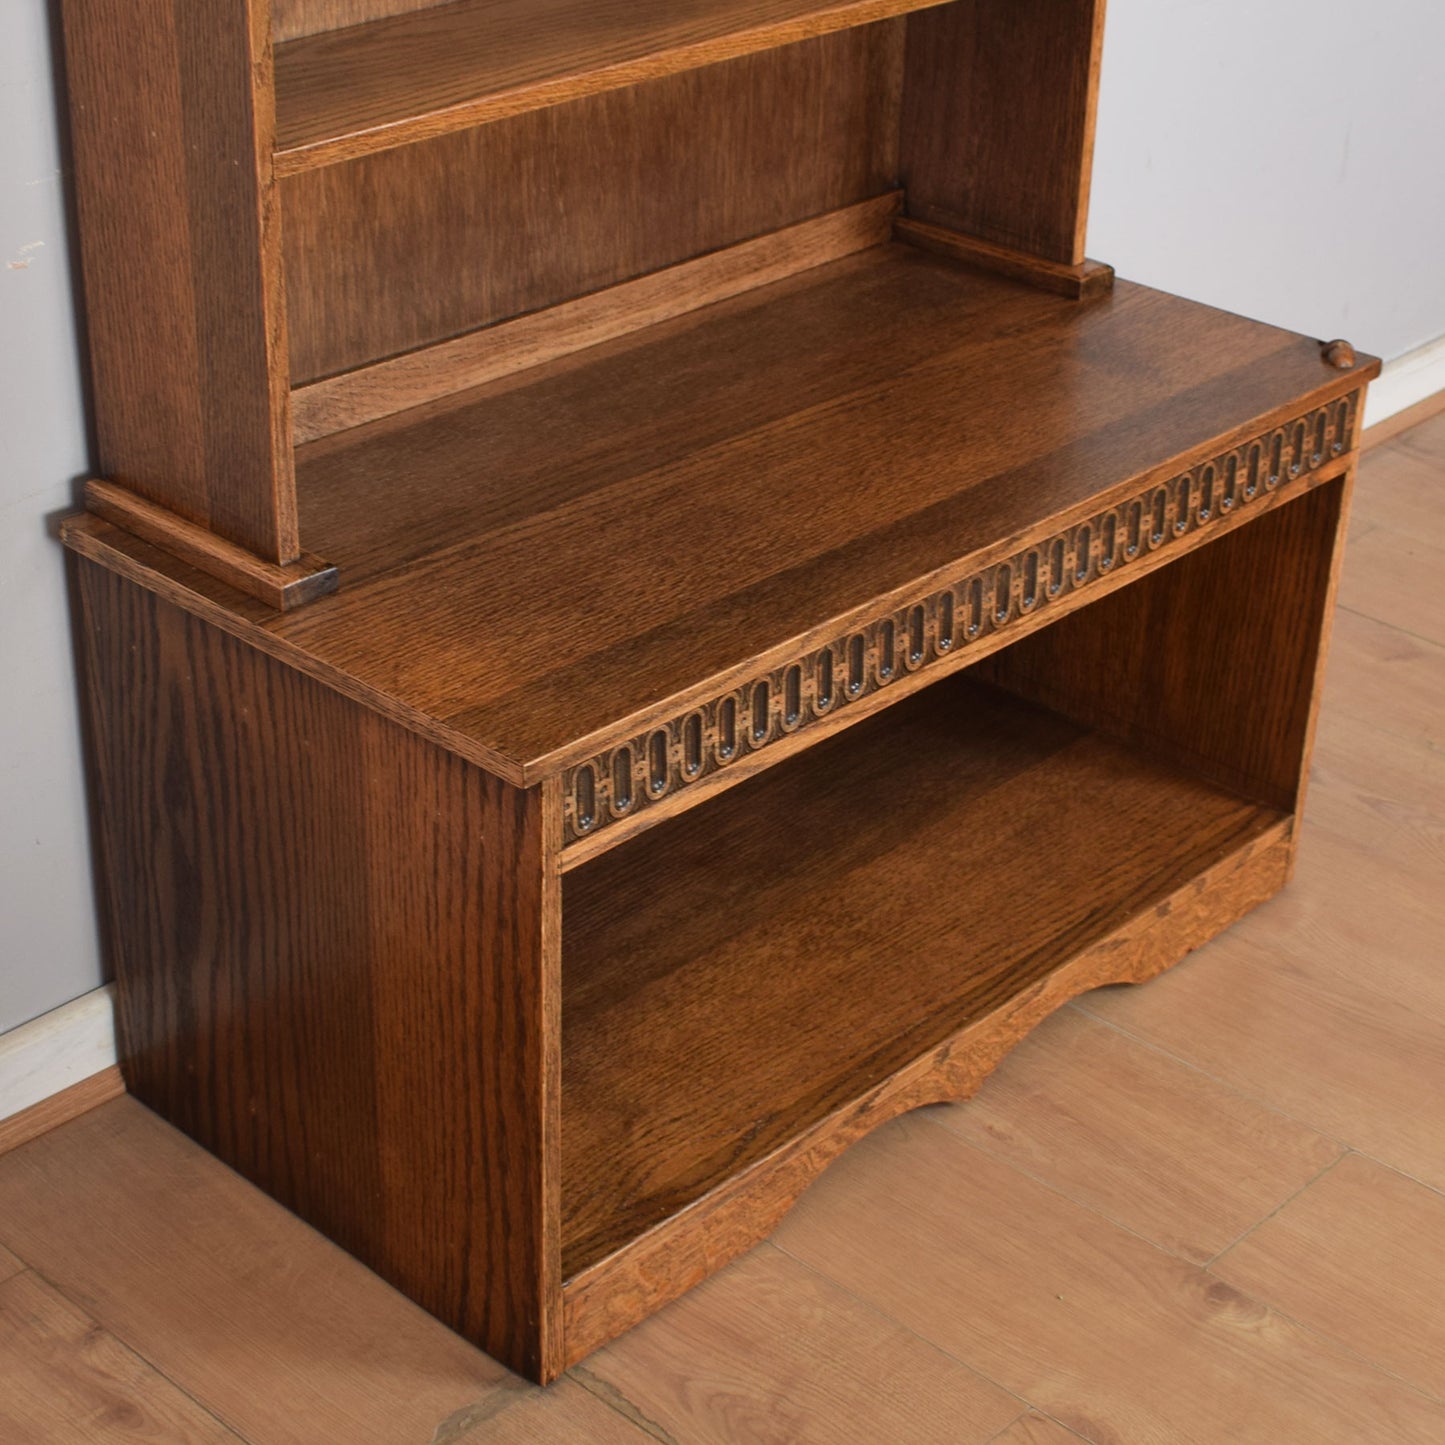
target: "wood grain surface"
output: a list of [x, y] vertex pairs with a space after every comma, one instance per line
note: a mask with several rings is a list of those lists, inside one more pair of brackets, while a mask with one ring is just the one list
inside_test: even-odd
[[111, 1066], [0, 1120], [0, 1155], [17, 1147], [124, 1093], [125, 1083], [118, 1067]]
[[1025, 1179], [917, 1115], [883, 1130], [839, 1162], [826, 1190], [811, 1191], [781, 1228], [779, 1246], [1090, 1440], [1232, 1442], [1255, 1445], [1307, 1440], [1313, 1445], [1356, 1445], [1364, 1439], [1430, 1445], [1445, 1431], [1445, 1406], [1204, 1270], [1180, 1261], [1046, 1186]]
[[909, 216], [1071, 267], [1083, 263], [1105, 5], [1103, 0], [975, 0], [909, 16], [900, 173], [909, 198]]
[[1001, 1057], [1036, 1025], [1078, 993], [1103, 983], [1148, 980], [1276, 894], [1288, 878], [1291, 853], [1287, 823], [1279, 823], [1218, 861], [1158, 905], [1105, 936], [1044, 979], [898, 1072], [865, 1098], [820, 1120], [816, 1125], [617, 1252], [569, 1280], [564, 1287], [566, 1359], [575, 1362], [691, 1288], [772, 1232], [805, 1190], [842, 1151], [897, 1115], [924, 1105], [966, 1098], [983, 1082]]
[[305, 552], [294, 561], [284, 564], [268, 562], [211, 531], [149, 501], [126, 488], [96, 479], [86, 483], [84, 493], [87, 510], [146, 540], [182, 560], [280, 611], [300, 605], [336, 590], [339, 578], [335, 568]]
[[1077, 264], [1065, 264], [986, 242], [919, 220], [904, 217], [895, 222], [894, 235], [896, 239], [977, 267], [1032, 284], [1074, 299], [1089, 299], [1112, 289], [1115, 277], [1112, 267], [1088, 259]]
[[1211, 1267], [1222, 1279], [1372, 1358], [1436, 1399], [1445, 1396], [1445, 1360], [1439, 1348], [1440, 1301], [1445, 1295], [1445, 1255], [1437, 1248], [1421, 1248], [1422, 1241], [1438, 1241], [1445, 1230], [1445, 1196], [1366, 1157], [1351, 1152], [1307, 1190], [1260, 1224]]
[[[645, 1419], [664, 1439], [696, 1445], [735, 1445], [742, 1441], [834, 1442], [874, 1438], [929, 1445], [987, 1441], [1017, 1414], [1017, 1400], [849, 1297], [846, 1292], [776, 1250], [763, 1247], [591, 1359], [575, 1374], [618, 1408]], [[772, 1342], [765, 1352], [756, 1347], [763, 1338]]]
[[972, 1101], [938, 1111], [937, 1120], [965, 1140], [1112, 1219], [1177, 1256], [1204, 1266], [1341, 1156], [1341, 1144], [1102, 1023], [1067, 1009], [1044, 1023], [1009, 1056]]
[[1160, 754], [1270, 806], [1292, 812], [1299, 804], [1306, 773], [1317, 669], [1331, 614], [1336, 534], [1347, 499], [1344, 480], [1315, 489], [1219, 540], [1035, 634], [990, 659], [984, 671], [1000, 685]]
[[93, 1445], [116, 1445], [140, 1439], [183, 1440], [194, 1445], [235, 1445], [241, 1439], [108, 1333], [80, 1313], [33, 1273], [26, 1272], [0, 1285], [0, 1437], [19, 1443], [69, 1439]]
[[339, 595], [267, 625], [273, 637], [444, 723], [529, 780], [584, 757], [588, 740], [623, 742], [668, 700], [682, 708], [747, 675], [888, 608], [885, 600], [992, 548], [1046, 536], [1153, 477], [1163, 478], [1260, 426], [1359, 385], [1372, 365], [1345, 377], [1324, 365], [1313, 342], [1129, 285], [1085, 307], [897, 246], [840, 261], [491, 386], [300, 449], [307, 536], [349, 579]]
[[340, 29], [449, 2], [449, 0], [271, 0], [272, 23], [274, 39], [278, 43], [329, 30]]
[[300, 552], [289, 425], [285, 308], [280, 272], [280, 220], [271, 183], [272, 126], [271, 61], [265, 0], [244, 0], [204, 9], [158, 0], [68, 0], [64, 6], [66, 71], [97, 455], [101, 474], [272, 563], [292, 563]]
[[80, 579], [99, 781], [109, 923], [117, 948], [121, 1058], [130, 1090], [462, 1333], [520, 1369], [550, 1377], [559, 1348], [555, 1170], [557, 1090], [555, 885], [544, 862], [542, 791], [516, 791], [103, 570], [83, 564]]
[[[564, 918], [563, 1272], [569, 1278], [881, 1083], [1173, 892], [1202, 867], [1251, 840], [1279, 817], [1141, 762], [1048, 713], [1030, 709], [961, 678], [948, 681], [672, 824], [567, 875]], [[1032, 874], [1026, 859], [1041, 830], [1058, 846], [1050, 869]]]
[[[810, 272], [446, 401], [312, 443], [299, 451], [307, 538], [346, 578], [340, 593], [277, 619], [248, 613], [229, 590], [171, 566], [151, 548], [77, 527], [73, 538], [182, 602], [516, 782], [530, 783], [675, 713], [917, 595], [929, 582], [1055, 531], [1307, 408], [1356, 390], [1378, 363], [1341, 375], [1303, 338], [1125, 284], [1085, 307], [903, 247], [884, 247]], [[618, 568], [603, 538], [626, 539], [629, 568]]]
[[277, 165], [287, 175], [489, 122], [800, 42], [937, 4], [941, 0], [601, 0], [462, 0], [445, 6], [414, 11], [348, 30], [333, 30], [286, 43], [277, 49]]
[[897, 89], [903, 33], [893, 24], [830, 36], [585, 100], [287, 180], [281, 186], [293, 384], [310, 381], [577, 297], [896, 189], [897, 114], [881, 100]]
[[0, 1214], [4, 1235], [38, 1272], [163, 1374], [252, 1442], [294, 1439], [298, 1422], [323, 1422], [333, 1438], [363, 1445], [395, 1445], [398, 1440], [429, 1440], [436, 1423], [501, 1396], [516, 1396], [520, 1382], [138, 1103], [127, 1097], [102, 1106], [58, 1131], [0, 1159]]
[[893, 191], [606, 288], [596, 292], [298, 388], [293, 394], [293, 418], [298, 444], [444, 397], [631, 333], [886, 241], [902, 195]]

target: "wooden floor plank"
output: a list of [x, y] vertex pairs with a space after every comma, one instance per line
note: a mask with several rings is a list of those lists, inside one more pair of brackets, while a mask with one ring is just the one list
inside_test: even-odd
[[590, 1359], [581, 1369], [583, 1377], [660, 1428], [664, 1438], [693, 1445], [732, 1445], [739, 1441], [788, 1441], [798, 1445], [905, 1440], [914, 1445], [957, 1445], [988, 1441], [1019, 1412], [1017, 1400], [771, 1246], [762, 1246]]
[[0, 1439], [30, 1445], [73, 1445], [121, 1445], [125, 1442], [174, 1442], [178, 1445], [233, 1445], [241, 1439], [29, 1271], [0, 1284]]
[[1065, 1010], [1040, 1027], [1005, 1062], [973, 1101], [936, 1110], [934, 1118], [959, 1136], [1186, 1259], [1203, 1265], [1340, 1156], [1341, 1147], [1331, 1140], [1244, 1097], [1207, 1076], [1075, 1010]]
[[1408, 441], [1403, 439], [1362, 460], [1353, 505], [1351, 538], [1377, 526], [1387, 526], [1404, 535], [1433, 538], [1439, 546], [1443, 529], [1439, 517], [1441, 480], [1445, 458], [1423, 455], [1416, 449], [1413, 433]]
[[1445, 1196], [1358, 1154], [1351, 1154], [1227, 1253], [1212, 1268], [1220, 1277], [1377, 1362], [1423, 1390], [1445, 1400], [1445, 1210]]
[[1437, 1442], [1445, 1436], [1445, 1408], [1201, 1270], [1173, 1257], [957, 1139], [928, 1118], [899, 1119], [844, 1157], [783, 1224], [779, 1245], [1082, 1435], [1095, 1441], [1169, 1441], [1173, 1445], [1251, 1445]]
[[[1431, 1183], [1445, 1186], [1445, 1113], [1437, 1104], [1445, 1092], [1445, 1028], [1419, 1011], [1415, 999], [1397, 997], [1361, 978], [1248, 941], [1237, 928], [1143, 990], [1099, 990], [1080, 1001], [1080, 1006], [1212, 1074], [1233, 1087], [1313, 1127]], [[1361, 976], [1381, 966], [1367, 954], [1360, 959]]]
[[1438, 584], [1445, 571], [1445, 549], [1421, 539], [1420, 535], [1381, 525], [1350, 539], [1340, 583], [1339, 604], [1376, 621], [1386, 623], [1437, 644], [1445, 645], [1445, 592]]
[[0, 1283], [23, 1271], [26, 1267], [23, 1261], [2, 1246], [0, 1246]]
[[1445, 1238], [1445, 1196], [1360, 1155], [1349, 1155], [1214, 1264], [1214, 1274], [1374, 1360], [1416, 1386], [1445, 1400]]
[[1343, 607], [1336, 614], [1322, 706], [1328, 710], [1365, 721], [1399, 737], [1438, 750], [1445, 747], [1445, 648]]
[[402, 1440], [428, 1440], [439, 1423], [501, 1391], [518, 1391], [522, 1384], [129, 1098], [122, 1097], [0, 1158], [0, 1239], [96, 1319], [234, 1429], [257, 1444], [294, 1439], [301, 1420], [316, 1437], [390, 1445]]

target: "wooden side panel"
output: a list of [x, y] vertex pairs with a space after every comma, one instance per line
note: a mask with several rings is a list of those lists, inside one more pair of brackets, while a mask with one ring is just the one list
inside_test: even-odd
[[1010, 689], [1190, 767], [1254, 799], [1288, 811], [1299, 807], [1312, 734], [1318, 667], [1327, 632], [1349, 478], [1345, 476], [1260, 515], [1247, 525], [1006, 649], [982, 664], [981, 673]]
[[275, 41], [279, 43], [303, 36], [349, 27], [375, 20], [435, 7], [449, 0], [272, 0], [272, 22]]
[[279, 275], [279, 220], [270, 179], [274, 124], [268, 20], [263, 0], [231, 0], [201, 7], [166, 0], [65, 0], [64, 17], [76, 184], [100, 469], [108, 477], [272, 562], [291, 563], [299, 553], [290, 445], [284, 308]]
[[909, 16], [903, 109], [901, 173], [912, 217], [1071, 266], [1083, 262], [1105, 0], [961, 0]]
[[554, 304], [888, 191], [896, 185], [897, 101], [904, 39], [900, 21], [889, 21], [608, 93], [283, 180], [282, 190], [294, 384], [308, 381]]
[[560, 1347], [557, 1220], [557, 894], [544, 858], [543, 792], [515, 790], [93, 564], [78, 564], [100, 801], [102, 857], [119, 984], [122, 1065], [130, 1091], [471, 1340], [533, 1378], [555, 1373]]

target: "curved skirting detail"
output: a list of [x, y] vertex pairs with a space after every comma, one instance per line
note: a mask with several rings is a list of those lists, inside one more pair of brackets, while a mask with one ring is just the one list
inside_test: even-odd
[[591, 839], [701, 781], [769, 749], [917, 673], [950, 671], [955, 659], [997, 634], [1028, 631], [1035, 617], [1088, 590], [1107, 590], [1117, 577], [1145, 566], [1157, 553], [1193, 547], [1201, 532], [1225, 528], [1253, 506], [1305, 487], [1311, 477], [1350, 451], [1358, 421], [1359, 393], [1353, 393], [1283, 424], [1022, 550], [903, 605], [573, 767], [563, 776], [565, 843]]
[[567, 1365], [580, 1360], [767, 1237], [825, 1168], [851, 1145], [900, 1114], [925, 1105], [965, 1099], [974, 1094], [1005, 1055], [1043, 1019], [1081, 993], [1108, 984], [1140, 983], [1157, 975], [1275, 893], [1287, 882], [1292, 858], [1292, 820], [1286, 816], [1156, 906], [1141, 913], [985, 1017], [969, 1025], [865, 1094], [621, 1249], [578, 1273], [563, 1286], [564, 1352]]

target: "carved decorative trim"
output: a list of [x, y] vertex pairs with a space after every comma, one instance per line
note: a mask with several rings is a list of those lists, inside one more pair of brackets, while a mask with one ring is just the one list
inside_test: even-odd
[[1037, 544], [859, 627], [568, 770], [564, 778], [565, 841], [587, 838], [895, 683], [902, 677], [935, 666], [993, 635], [1199, 531], [1216, 526], [1260, 497], [1278, 492], [1345, 453], [1354, 445], [1358, 393], [1328, 404], [1186, 471]]

